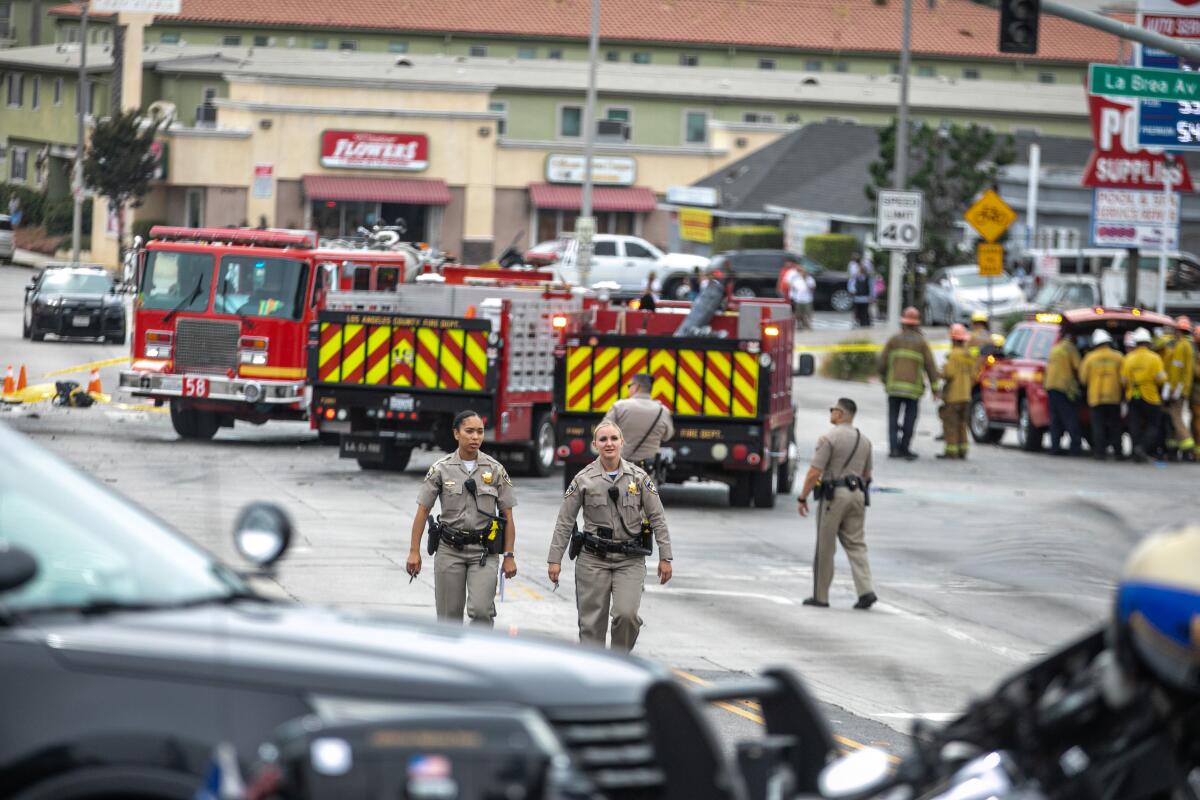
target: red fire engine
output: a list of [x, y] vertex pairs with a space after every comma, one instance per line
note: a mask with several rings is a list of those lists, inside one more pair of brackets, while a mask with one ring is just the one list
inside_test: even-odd
[[579, 298], [548, 283], [542, 274], [520, 270], [447, 267], [432, 281], [404, 287], [397, 293], [367, 299], [348, 295], [331, 298], [329, 308], [319, 313], [311, 331], [309, 371], [315, 417], [323, 436], [340, 435], [342, 457], [355, 458], [363, 469], [404, 470], [414, 448], [453, 450], [451, 419], [465, 408], [478, 411], [486, 424], [486, 449], [507, 465], [518, 464], [541, 476], [553, 469], [555, 453], [552, 401], [554, 363], [552, 317], [580, 308]]
[[170, 406], [173, 428], [184, 438], [210, 439], [220, 427], [232, 427], [236, 419], [261, 424], [269, 420], [307, 419], [306, 360], [308, 329], [331, 289], [359, 289], [386, 291], [410, 278], [403, 253], [319, 250], [314, 232], [158, 226], [151, 230], [151, 240], [139, 257], [138, 295], [135, 302], [130, 368], [120, 374], [120, 391]]
[[[559, 456], [565, 463], [564, 486], [595, 456], [591, 449], [592, 428], [617, 400], [627, 396], [631, 376], [646, 372], [653, 376], [652, 396], [673, 413], [675, 435], [666, 446], [665, 480], [679, 483], [692, 478], [728, 483], [731, 505], [773, 507], [776, 493], [790, 493], [797, 469], [792, 392], [793, 325], [790, 306], [781, 300], [728, 300], [726, 311], [690, 318], [695, 335], [678, 335], [692, 308], [688, 303], [660, 302], [654, 312], [612, 306], [600, 300], [588, 299], [581, 311], [559, 317], [554, 323], [560, 330], [555, 396], [558, 414]], [[805, 355], [795, 374], [812, 374], [812, 357]]]

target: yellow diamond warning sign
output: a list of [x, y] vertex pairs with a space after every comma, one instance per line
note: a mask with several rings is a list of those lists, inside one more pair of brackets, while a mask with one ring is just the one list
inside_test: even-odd
[[988, 190], [964, 213], [964, 219], [988, 242], [993, 242], [1007, 230], [1017, 217], [1015, 213], [994, 190]]

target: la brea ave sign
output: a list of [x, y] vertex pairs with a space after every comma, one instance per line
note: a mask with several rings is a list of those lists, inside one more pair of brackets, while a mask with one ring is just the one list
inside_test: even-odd
[[1093, 63], [1089, 65], [1089, 93], [1095, 95], [1121, 96], [1168, 101], [1191, 101], [1200, 100], [1200, 73], [1181, 72], [1176, 70], [1127, 67]]

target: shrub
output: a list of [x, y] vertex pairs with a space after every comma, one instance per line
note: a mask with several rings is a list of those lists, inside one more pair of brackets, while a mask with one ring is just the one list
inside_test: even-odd
[[[45, 207], [44, 226], [48, 233], [56, 235], [71, 234], [73, 227], [74, 203], [70, 196], [47, 201]], [[86, 219], [89, 203], [85, 202], [84, 214]]]
[[804, 254], [831, 270], [841, 271], [846, 269], [853, 253], [859, 249], [859, 244], [857, 238], [850, 234], [816, 234], [806, 237], [804, 241]]
[[861, 346], [862, 350], [855, 350], [830, 353], [823, 357], [820, 364], [819, 373], [822, 377], [840, 380], [864, 381], [878, 373], [878, 345], [866, 339], [844, 341], [839, 344]]
[[45, 196], [41, 193], [22, 185], [10, 184], [0, 184], [0, 213], [8, 214], [8, 201], [14, 194], [20, 198], [22, 214], [22, 226], [30, 225], [37, 226], [42, 224], [44, 217]]
[[719, 253], [731, 250], [750, 249], [783, 249], [783, 233], [781, 229], [768, 226], [730, 226], [718, 228], [714, 231], [712, 247], [714, 253]]

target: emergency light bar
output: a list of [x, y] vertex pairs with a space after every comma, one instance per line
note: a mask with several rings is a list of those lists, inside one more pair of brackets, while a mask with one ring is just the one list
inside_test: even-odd
[[150, 231], [150, 239], [177, 241], [222, 242], [233, 244], [283, 248], [297, 247], [306, 248], [317, 248], [317, 235], [310, 231], [286, 231], [228, 228], [198, 228], [171, 226], [153, 226]]

